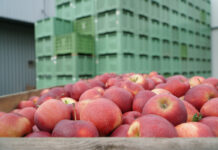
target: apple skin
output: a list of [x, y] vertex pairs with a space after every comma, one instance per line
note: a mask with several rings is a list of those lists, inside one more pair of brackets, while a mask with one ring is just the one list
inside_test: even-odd
[[39, 107], [35, 113], [34, 120], [35, 123], [40, 130], [43, 131], [51, 132], [55, 126], [60, 120], [69, 119], [71, 118], [71, 113], [68, 108], [66, 104], [65, 104], [59, 100], [50, 100], [45, 102], [41, 105]]
[[151, 72], [147, 75], [150, 77], [152, 77], [158, 75], [158, 73], [154, 71]]
[[88, 80], [88, 81], [90, 88], [99, 87], [103, 88], [104, 90], [105, 86], [104, 83], [102, 81], [95, 79], [92, 79]]
[[122, 117], [122, 124], [129, 124], [129, 125], [136, 119], [140, 117], [141, 117], [141, 113], [136, 111], [130, 111], [125, 113], [124, 113]]
[[22, 116], [18, 114], [12, 113], [8, 113], [0, 117], [0, 137], [21, 137], [31, 132], [32, 130], [32, 125], [31, 123], [27, 118]]
[[120, 83], [119, 82], [123, 81], [124, 80], [119, 77], [115, 77], [113, 78], [108, 79], [105, 85], [106, 88], [108, 88], [116, 85]]
[[205, 78], [200, 76], [193, 76], [193, 77], [189, 79], [189, 83], [191, 88], [198, 85], [202, 84], [204, 82]]
[[172, 94], [167, 90], [159, 88], [156, 88], [151, 91], [157, 95], [162, 94]]
[[130, 125], [126, 124], [119, 126], [118, 128], [114, 130], [110, 136], [111, 137], [128, 137], [127, 134], [127, 133], [129, 129]]
[[179, 137], [214, 137], [214, 133], [212, 131], [209, 127], [209, 126], [206, 125], [202, 123], [198, 122], [186, 122], [188, 123], [183, 123], [177, 126], [176, 127], [177, 132]]
[[150, 98], [156, 95], [156, 94], [150, 91], [146, 90], [143, 90], [139, 92], [135, 97], [133, 101], [132, 109], [133, 111], [137, 111], [141, 113], [142, 113], [143, 108], [146, 103], [147, 103]]
[[176, 97], [170, 94], [161, 94], [153, 97], [145, 104], [142, 114], [144, 115], [149, 114], [153, 114], [158, 115], [163, 117], [169, 121], [174, 125], [177, 125], [187, 121], [187, 112], [185, 106], [181, 100], [180, 100]]
[[31, 101], [35, 104], [36, 104], [39, 98], [38, 96], [33, 96], [29, 98], [29, 101]]
[[205, 79], [203, 83], [211, 84], [212, 85], [218, 90], [218, 79], [213, 77], [212, 77]]
[[29, 118], [29, 120], [33, 126], [34, 124], [34, 117], [36, 110], [36, 108], [31, 107], [27, 107], [22, 109], [18, 112], [17, 113], [27, 118], [28, 120]]
[[192, 122], [193, 120], [194, 115], [197, 114], [199, 117], [199, 111], [191, 104], [186, 101], [182, 101], [184, 104], [187, 111], [187, 116], [188, 114], [187, 118], [187, 122]]
[[0, 112], [0, 117], [6, 114], [5, 112]]
[[188, 81], [188, 80], [185, 76], [181, 75], [175, 75], [170, 77], [169, 78], [168, 76], [167, 81], [174, 79], [179, 79], [183, 81]]
[[49, 92], [52, 96], [54, 99], [61, 100], [61, 98], [65, 97], [69, 97], [70, 96], [69, 93], [64, 90], [64, 88], [60, 87], [54, 87], [56, 88], [52, 88]]
[[126, 89], [127, 90], [131, 93], [132, 93], [133, 97], [134, 96], [140, 91], [145, 89], [140, 85], [130, 81], [126, 80], [124, 81], [122, 81], [115, 85], [115, 86]]
[[128, 137], [167, 137], [169, 138], [178, 136], [175, 128], [169, 121], [164, 118], [160, 116], [150, 114], [148, 115], [147, 115], [140, 117], [133, 122], [130, 126], [127, 135], [128, 133]]
[[85, 100], [90, 99], [88, 100], [95, 99], [103, 97], [104, 93], [104, 89], [100, 87], [96, 87], [92, 88], [86, 91], [80, 96], [79, 101]]
[[67, 84], [64, 86], [64, 90], [67, 94], [68, 95], [70, 96], [71, 94], [70, 95], [73, 84]]
[[148, 84], [148, 88], [149, 90], [153, 90], [155, 87], [155, 83], [152, 79], [148, 78], [147, 77]]
[[36, 125], [35, 124], [32, 128], [33, 132], [37, 132], [40, 131]]
[[36, 131], [38, 132], [33, 132], [25, 136], [25, 138], [40, 138], [47, 137], [51, 137], [51, 134], [49, 132], [41, 131]]
[[71, 97], [72, 98], [78, 101], [80, 97], [83, 93], [89, 89], [90, 89], [90, 87], [88, 83], [89, 82], [83, 81], [82, 80], [77, 82], [72, 86], [70, 93]]
[[105, 90], [104, 95], [104, 97], [112, 101], [119, 107], [123, 114], [124, 113], [132, 110], [132, 107], [133, 97], [131, 93], [125, 89], [117, 87], [113, 86], [115, 87], [110, 87], [109, 89]]
[[145, 79], [143, 75], [139, 74], [133, 74], [135, 75], [130, 75], [132, 76], [128, 77], [128, 80], [135, 83], [140, 85], [146, 90], [150, 89], [149, 88], [149, 84], [147, 79], [146, 78]]
[[22, 101], [19, 103], [17, 108], [21, 109], [27, 107], [35, 107], [35, 105], [33, 101], [23, 101], [25, 100]]
[[89, 103], [82, 109], [80, 109], [80, 120], [90, 121], [91, 122], [96, 126], [98, 130], [100, 135], [107, 135], [116, 128], [122, 123], [122, 115], [121, 111], [117, 105], [110, 100], [101, 98], [98, 99], [93, 101], [89, 101]]
[[58, 122], [55, 127], [52, 133], [52, 136], [55, 137], [98, 137], [99, 135], [97, 128], [90, 122], [81, 120], [76, 121], [68, 120], [63, 120], [59, 122]]
[[218, 117], [218, 98], [214, 98], [212, 99], [211, 99], [208, 101], [202, 106], [200, 111], [201, 113], [204, 117], [209, 116], [214, 116]]
[[212, 130], [216, 137], [218, 137], [218, 117], [206, 117], [200, 120], [200, 122], [204, 124], [205, 124], [210, 127], [211, 131]]
[[113, 73], [105, 73], [105, 74], [98, 76], [95, 77], [95, 79], [97, 79], [104, 83], [105, 85], [107, 81], [107, 80], [111, 78], [118, 76], [117, 75]]
[[213, 98], [214, 98], [218, 97], [218, 93], [214, 87], [209, 85], [203, 84], [199, 85], [198, 85], [190, 89], [185, 95], [184, 100], [188, 102], [193, 105], [193, 106], [199, 110], [200, 110], [203, 105], [209, 100]]
[[45, 89], [40, 92], [40, 96], [42, 96], [50, 91], [50, 89]]

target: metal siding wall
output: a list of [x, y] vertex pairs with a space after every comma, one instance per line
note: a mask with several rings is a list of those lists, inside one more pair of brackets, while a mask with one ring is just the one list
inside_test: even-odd
[[31, 60], [35, 61], [34, 39], [34, 33], [33, 26], [26, 26], [9, 23], [4, 23], [0, 22], [0, 95], [3, 95], [17, 92], [24, 91], [26, 87], [26, 85], [30, 85], [35, 86], [35, 78], [36, 80], [35, 72], [35, 68], [29, 68], [28, 65], [28, 61]]

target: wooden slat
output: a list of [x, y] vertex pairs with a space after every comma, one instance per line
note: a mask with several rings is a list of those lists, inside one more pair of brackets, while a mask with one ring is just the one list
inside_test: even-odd
[[167, 138], [34, 138], [30, 139], [26, 138], [0, 138], [0, 150], [70, 150], [74, 149], [79, 150], [206, 150], [204, 149], [213, 150], [218, 150], [218, 139], [214, 138], [175, 138], [171, 139]]
[[0, 98], [0, 111], [6, 112], [10, 112], [11, 111], [15, 108], [16, 108], [16, 107], [20, 101], [29, 99], [32, 96], [38, 96], [42, 90], [31, 90], [29, 91], [24, 92], [20, 93], [17, 93], [12, 95], [2, 96]]

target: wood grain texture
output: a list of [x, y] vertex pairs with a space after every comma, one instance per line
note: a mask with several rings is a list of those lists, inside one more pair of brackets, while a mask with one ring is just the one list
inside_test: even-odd
[[32, 90], [24, 92], [20, 93], [17, 93], [12, 95], [2, 96], [0, 98], [0, 111], [7, 112], [9, 112], [13, 110], [18, 105], [20, 101], [24, 100], [28, 100], [31, 96], [38, 96], [42, 90]]
[[166, 138], [0, 138], [0, 150], [70, 150], [74, 149], [79, 150], [206, 150], [204, 149], [213, 150], [218, 150], [218, 139], [214, 138], [170, 138], [172, 139]]

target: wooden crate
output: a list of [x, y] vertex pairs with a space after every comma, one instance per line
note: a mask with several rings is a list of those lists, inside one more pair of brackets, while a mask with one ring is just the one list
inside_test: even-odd
[[[59, 150], [61, 149], [66, 150], [70, 150], [74, 149], [79, 150], [175, 150], [206, 150], [204, 149], [213, 150], [218, 150], [218, 138], [118, 138], [102, 137], [100, 138], [0, 138], [0, 150], [51, 150]], [[16, 94], [0, 97], [0, 111], [9, 112], [14, 109], [21, 100], [25, 100], [32, 96], [37, 96], [42, 90], [32, 90], [30, 91]]]

